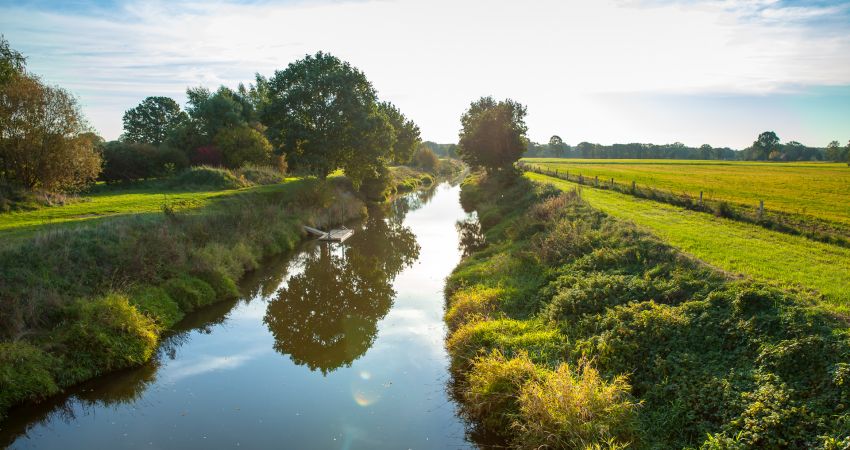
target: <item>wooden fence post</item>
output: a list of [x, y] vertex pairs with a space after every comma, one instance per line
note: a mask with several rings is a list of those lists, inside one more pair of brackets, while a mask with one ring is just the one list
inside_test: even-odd
[[762, 200], [760, 200], [759, 208], [758, 213], [759, 219], [761, 219], [763, 215], [764, 211], [764, 201]]
[[635, 191], [636, 189], [636, 183], [633, 179], [631, 187], [632, 191]]
[[579, 174], [579, 179], [578, 177], [579, 183], [579, 184], [583, 184], [583, 175], [581, 174]]
[[614, 186], [614, 179], [612, 176], [611, 181], [611, 187], [613, 190]]
[[599, 179], [598, 175], [596, 176], [595, 177], [595, 186], [598, 187], [599, 185]]
[[702, 206], [703, 206], [703, 191], [700, 191], [699, 198], [699, 205]]

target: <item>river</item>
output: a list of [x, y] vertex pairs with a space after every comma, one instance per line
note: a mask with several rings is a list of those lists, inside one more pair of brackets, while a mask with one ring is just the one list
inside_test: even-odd
[[447, 392], [448, 360], [444, 347], [443, 281], [460, 259], [455, 223], [467, 217], [458, 202], [459, 187], [444, 183], [431, 190], [412, 193], [396, 200], [385, 211], [373, 210], [369, 218], [356, 226], [356, 234], [342, 246], [307, 242], [295, 254], [270, 260], [242, 281], [243, 299], [211, 306], [188, 317], [163, 342], [155, 359], [145, 366], [92, 380], [55, 399], [10, 410], [10, 418], [0, 425], [0, 444], [23, 449], [190, 448], [394, 449], [469, 448], [466, 428]]

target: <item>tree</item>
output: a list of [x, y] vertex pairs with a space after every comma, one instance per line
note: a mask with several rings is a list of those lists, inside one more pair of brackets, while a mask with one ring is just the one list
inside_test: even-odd
[[187, 94], [189, 107], [187, 109], [190, 117], [195, 124], [196, 130], [210, 143], [222, 129], [256, 124], [258, 118], [250, 100], [238, 93], [222, 85], [217, 91], [213, 93], [202, 87], [188, 89]]
[[395, 139], [395, 143], [392, 147], [392, 151], [391, 160], [397, 164], [404, 164], [410, 161], [420, 142], [420, 129], [413, 121], [406, 118], [403, 113], [391, 103], [387, 102], [383, 102], [379, 104], [379, 111], [385, 115], [393, 128]]
[[269, 102], [262, 112], [263, 122], [269, 127], [268, 134], [274, 146], [285, 153], [288, 161], [294, 169], [313, 173], [323, 178], [336, 168], [343, 168], [356, 186], [371, 177], [378, 177], [391, 156], [395, 138], [389, 119], [378, 108], [374, 89], [363, 73], [349, 64], [329, 54], [319, 52], [292, 63], [284, 71], [277, 71], [268, 83]]
[[772, 131], [767, 131], [760, 134], [757, 139], [750, 148], [748, 159], [763, 160], [767, 160], [772, 152], [774, 152], [780, 141], [779, 137]]
[[71, 191], [81, 188], [95, 179], [101, 168], [101, 158], [87, 124], [74, 97], [63, 89], [46, 85], [34, 76], [19, 74], [0, 87], [0, 178], [10, 184], [29, 189], [37, 188], [52, 191]]
[[252, 128], [245, 126], [221, 129], [214, 139], [215, 146], [221, 151], [223, 165], [229, 168], [238, 168], [248, 163], [257, 164], [267, 164], [271, 161], [272, 149], [271, 145], [265, 137], [258, 131]]
[[123, 141], [156, 145], [162, 144], [170, 133], [179, 125], [186, 120], [186, 114], [180, 110], [180, 106], [171, 98], [160, 96], [152, 96], [146, 98], [137, 106], [125, 112], [123, 117], [124, 129]]
[[15, 77], [24, 73], [26, 59], [22, 54], [11, 48], [8, 41], [0, 34], [0, 85], [3, 85], [9, 82]]
[[511, 167], [513, 163], [519, 159], [526, 148], [527, 139], [525, 135], [528, 130], [523, 118], [527, 115], [526, 107], [515, 101], [509, 99], [497, 102], [491, 97], [484, 97], [472, 103], [461, 119], [462, 129], [459, 137], [458, 152], [462, 160], [472, 167], [483, 168], [490, 172]]
[[834, 140], [827, 145], [825, 152], [825, 159], [829, 161], [840, 161], [844, 159], [843, 150], [841, 147], [839, 142]]

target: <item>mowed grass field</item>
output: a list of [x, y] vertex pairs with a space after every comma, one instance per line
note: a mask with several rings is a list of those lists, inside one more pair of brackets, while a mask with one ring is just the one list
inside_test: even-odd
[[240, 189], [212, 190], [173, 190], [160, 188], [155, 184], [129, 188], [106, 188], [88, 195], [82, 195], [79, 199], [63, 206], [45, 207], [29, 211], [5, 213], [0, 214], [0, 239], [26, 236], [46, 226], [76, 223], [129, 214], [161, 213], [164, 204], [183, 210], [203, 207], [218, 199], [239, 194], [282, 189], [296, 177], [292, 178], [281, 184], [254, 186]]
[[[806, 238], [767, 230], [759, 226], [739, 222], [606, 190], [582, 188], [582, 197], [594, 207], [618, 218], [634, 222], [670, 244], [703, 261], [727, 272], [777, 284], [781, 286], [815, 290], [823, 294], [830, 309], [843, 314], [850, 314], [850, 249], [813, 241]], [[529, 178], [536, 181], [550, 183], [563, 190], [571, 190], [579, 186], [575, 183], [533, 173], [526, 173]]]
[[702, 190], [707, 200], [718, 200], [756, 208], [760, 200], [764, 200], [766, 209], [821, 219], [850, 227], [850, 167], [845, 163], [780, 163], [729, 161], [652, 160], [599, 160], [532, 158], [524, 158], [524, 162], [550, 169], [591, 178], [599, 175], [600, 181], [614, 179], [616, 183], [630, 185], [633, 180], [641, 187], [649, 187], [697, 197]]

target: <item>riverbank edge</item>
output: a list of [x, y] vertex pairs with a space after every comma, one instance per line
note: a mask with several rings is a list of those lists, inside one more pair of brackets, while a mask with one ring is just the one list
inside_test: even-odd
[[[788, 292], [747, 280], [736, 280], [682, 254], [654, 237], [588, 206], [577, 190], [565, 193], [526, 179], [494, 181], [475, 174], [462, 184], [461, 201], [465, 209], [478, 213], [482, 235], [461, 239], [474, 245], [445, 282], [447, 338], [453, 381], [451, 388], [471, 426], [470, 434], [521, 448], [591, 448], [660, 447], [745, 448], [749, 446], [796, 446], [830, 449], [850, 444], [844, 405], [850, 396], [842, 374], [849, 366], [847, 323], [816, 305], [805, 293]], [[666, 294], [659, 290], [647, 301], [644, 282], [672, 288]], [[807, 370], [796, 369], [801, 362]]]
[[[164, 214], [157, 217], [123, 217], [80, 228], [32, 237], [37, 254], [60, 253], [76, 243], [98, 241], [119, 241], [129, 235], [137, 246], [129, 245], [123, 252], [150, 253], [143, 245], [171, 244], [184, 250], [175, 253], [177, 268], [157, 267], [145, 273], [128, 270], [118, 286], [104, 289], [66, 301], [50, 314], [49, 324], [40, 330], [0, 343], [0, 423], [14, 405], [38, 401], [92, 378], [147, 362], [153, 357], [162, 336], [186, 315], [200, 308], [240, 296], [235, 282], [255, 268], [262, 259], [293, 251], [305, 238], [302, 225], [328, 227], [366, 215], [361, 193], [355, 193], [345, 177], [335, 177], [324, 181], [310, 180], [288, 181], [278, 189], [247, 193], [223, 200], [203, 211], [181, 212], [164, 209]], [[432, 185], [437, 176], [417, 169], [392, 169], [393, 183], [390, 187], [393, 194]], [[25, 274], [40, 284], [52, 282], [44, 273]], [[215, 238], [228, 234], [240, 234], [222, 246]], [[13, 258], [28, 250], [26, 245], [0, 257]], [[260, 208], [265, 214], [250, 214], [245, 211]], [[153, 245], [154, 249], [162, 249], [163, 245]], [[203, 232], [205, 228], [218, 231]]]

